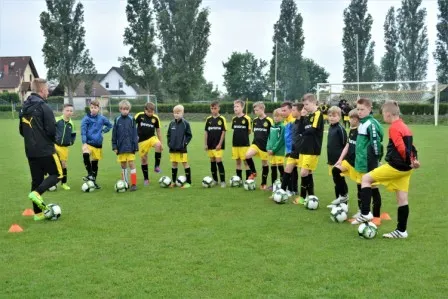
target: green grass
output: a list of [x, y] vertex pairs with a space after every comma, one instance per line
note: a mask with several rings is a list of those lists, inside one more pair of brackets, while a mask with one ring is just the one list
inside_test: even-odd
[[[94, 193], [81, 193], [80, 186], [84, 172], [79, 141], [71, 148], [69, 162], [69, 184], [73, 190], [45, 193], [46, 202], [60, 203], [64, 213], [59, 221], [34, 222], [31, 218], [21, 216], [21, 211], [32, 206], [26, 197], [31, 182], [22, 140], [17, 131], [17, 121], [1, 120], [2, 136], [0, 162], [1, 215], [0, 220], [0, 298], [68, 297], [75, 298], [228, 297], [243, 298], [266, 297], [315, 298], [443, 298], [448, 297], [447, 252], [447, 201], [448, 127], [412, 126], [422, 166], [412, 177], [410, 192], [409, 238], [405, 240], [364, 240], [357, 237], [356, 228], [349, 225], [332, 223], [325, 205], [333, 198], [333, 186], [327, 170], [325, 151], [315, 175], [316, 191], [321, 201], [321, 208], [314, 212], [292, 204], [276, 205], [268, 200], [269, 193], [260, 191], [248, 192], [241, 189], [201, 189], [201, 178], [209, 174], [209, 162], [202, 150], [203, 124], [193, 123], [193, 140], [189, 149], [193, 180], [193, 189], [160, 189], [155, 182], [159, 176], [151, 173], [151, 185], [145, 188], [140, 183], [138, 192], [121, 194], [113, 193], [113, 185], [120, 175], [120, 168], [110, 147], [110, 134], [106, 135], [103, 160], [99, 164], [99, 182], [104, 188]], [[389, 212], [394, 219], [380, 226], [380, 234], [395, 229], [396, 209], [394, 195], [383, 190], [383, 211]], [[234, 172], [234, 164], [230, 157], [231, 136], [229, 132], [225, 161], [228, 179]], [[25, 232], [17, 234], [6, 233], [12, 223], [21, 225]], [[163, 173], [170, 176], [168, 156], [165, 152], [162, 165]], [[350, 183], [351, 198], [355, 198], [354, 184]], [[138, 168], [139, 182], [143, 176]]]

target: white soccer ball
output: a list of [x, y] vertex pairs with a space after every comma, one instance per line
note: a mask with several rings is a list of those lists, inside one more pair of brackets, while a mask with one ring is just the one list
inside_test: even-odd
[[281, 180], [277, 179], [274, 183], [272, 187], [272, 191], [275, 192], [278, 190], [281, 190], [282, 183]]
[[91, 192], [95, 191], [95, 186], [94, 182], [89, 180], [89, 181], [86, 182], [82, 184], [81, 188], [83, 192]]
[[348, 211], [348, 205], [346, 203], [342, 203], [336, 206], [339, 207], [347, 213]]
[[205, 188], [211, 188], [214, 184], [214, 179], [209, 176], [207, 176], [203, 178], [202, 182], [202, 186]]
[[118, 180], [114, 186], [115, 191], [119, 193], [126, 192], [128, 188], [129, 187], [127, 182], [123, 180]]
[[377, 226], [372, 222], [369, 222], [365, 223], [361, 223], [358, 228], [358, 235], [363, 238], [368, 239], [372, 239], [376, 237], [378, 231], [377, 230]]
[[313, 195], [309, 195], [305, 200], [305, 204], [304, 202], [305, 209], [306, 208], [310, 210], [314, 210], [318, 209], [319, 205], [319, 201], [317, 197]]
[[176, 181], [176, 185], [177, 187], [181, 187], [185, 185], [184, 184], [186, 183], [186, 177], [184, 176], [179, 176]]
[[282, 189], [278, 189], [278, 190], [274, 192], [273, 199], [277, 204], [283, 204], [288, 200], [288, 196], [287, 192]]
[[230, 180], [229, 185], [232, 187], [240, 187], [242, 185], [242, 181], [240, 177], [235, 175], [236, 176], [232, 176]]
[[55, 204], [48, 204], [47, 207], [48, 209], [44, 211], [44, 215], [46, 219], [53, 220], [57, 220], [60, 218], [61, 214], [61, 209], [59, 205]]
[[55, 185], [49, 188], [48, 187], [48, 191], [53, 192], [57, 190], [57, 185]]
[[250, 179], [249, 179], [244, 182], [243, 186], [246, 191], [252, 191], [256, 189], [256, 184], [254, 180]]
[[336, 207], [333, 207], [330, 213], [330, 217], [332, 221], [339, 223], [341, 223], [345, 221], [348, 218], [347, 213], [343, 208], [339, 206], [334, 206]]
[[165, 188], [169, 187], [171, 185], [171, 181], [172, 182], [170, 177], [166, 176], [162, 176], [159, 180], [158, 182], [160, 186], [160, 187]]

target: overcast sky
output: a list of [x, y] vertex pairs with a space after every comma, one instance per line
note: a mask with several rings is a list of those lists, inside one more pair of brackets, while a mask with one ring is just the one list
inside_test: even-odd
[[[274, 23], [279, 19], [281, 0], [209, 0], [202, 3], [210, 9], [211, 34], [210, 39], [211, 45], [206, 59], [205, 78], [220, 86], [220, 90], [225, 90], [222, 86], [224, 70], [221, 63], [228, 59], [233, 51], [249, 51], [254, 53], [256, 57], [267, 60], [271, 59], [273, 44], [272, 40]], [[304, 20], [303, 25], [305, 40], [304, 56], [314, 59], [317, 63], [325, 67], [330, 74], [329, 82], [340, 83], [343, 78], [343, 51], [342, 47], [343, 11], [351, 1], [344, 0], [295, 0]], [[31, 56], [41, 78], [47, 75], [41, 51], [44, 41], [39, 21], [39, 14], [47, 8], [44, 0], [0, 0], [0, 56]], [[122, 43], [122, 36], [127, 23], [125, 13], [126, 0], [84, 0], [85, 19], [86, 43], [99, 73], [105, 73], [113, 66], [119, 66], [117, 57], [127, 55], [127, 50]], [[376, 43], [375, 60], [378, 64], [384, 52], [383, 25], [386, 13], [390, 6], [400, 7], [401, 0], [369, 0], [368, 9], [373, 18], [372, 38]], [[435, 63], [432, 54], [435, 48], [438, 7], [436, 0], [423, 0], [422, 6], [427, 9], [427, 24], [429, 40], [429, 59], [427, 80], [436, 80]]]

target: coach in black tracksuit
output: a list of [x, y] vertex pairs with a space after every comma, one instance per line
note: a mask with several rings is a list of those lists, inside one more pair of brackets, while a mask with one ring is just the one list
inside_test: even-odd
[[[51, 109], [45, 101], [48, 95], [48, 86], [45, 80], [41, 79], [35, 79], [32, 83], [33, 92], [26, 100], [23, 104], [20, 114], [20, 121], [19, 128], [20, 134], [24, 137], [25, 151], [29, 163], [32, 180], [31, 191], [37, 193], [39, 197], [49, 188], [57, 184], [62, 175], [62, 170], [60, 162], [55, 150], [55, 140], [56, 134], [55, 117]], [[42, 211], [33, 201], [34, 214], [36, 214]], [[44, 179], [46, 173], [48, 177]]]

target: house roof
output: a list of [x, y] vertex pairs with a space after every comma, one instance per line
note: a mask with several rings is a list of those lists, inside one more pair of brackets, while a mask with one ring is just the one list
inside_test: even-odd
[[[16, 56], [14, 57], [0, 57], [0, 88], [15, 88], [19, 87], [20, 82], [24, 75], [25, 69], [29, 64], [34, 77], [37, 78], [39, 77], [36, 69], [33, 62], [32, 58], [29, 56]], [[4, 71], [6, 64], [8, 67], [8, 74], [5, 74]], [[28, 81], [27, 78], [24, 78], [25, 81]]]
[[[102, 81], [108, 74], [114, 70], [122, 77], [124, 81], [126, 81], [124, 77], [124, 72], [123, 68], [119, 67], [111, 67], [107, 73], [103, 75], [99, 81]], [[141, 88], [136, 84], [132, 84], [128, 86], [132, 87], [135, 90], [137, 94], [143, 94], [148, 93], [147, 91], [142, 88]]]
[[88, 96], [85, 92], [85, 82], [81, 81], [77, 88], [75, 89], [74, 93], [74, 97], [86, 97], [93, 96], [97, 97], [101, 96], [110, 95], [110, 92], [103, 87], [98, 81], [93, 81], [92, 90], [92, 94]]
[[126, 95], [126, 93], [122, 90], [108, 90], [111, 95]]

